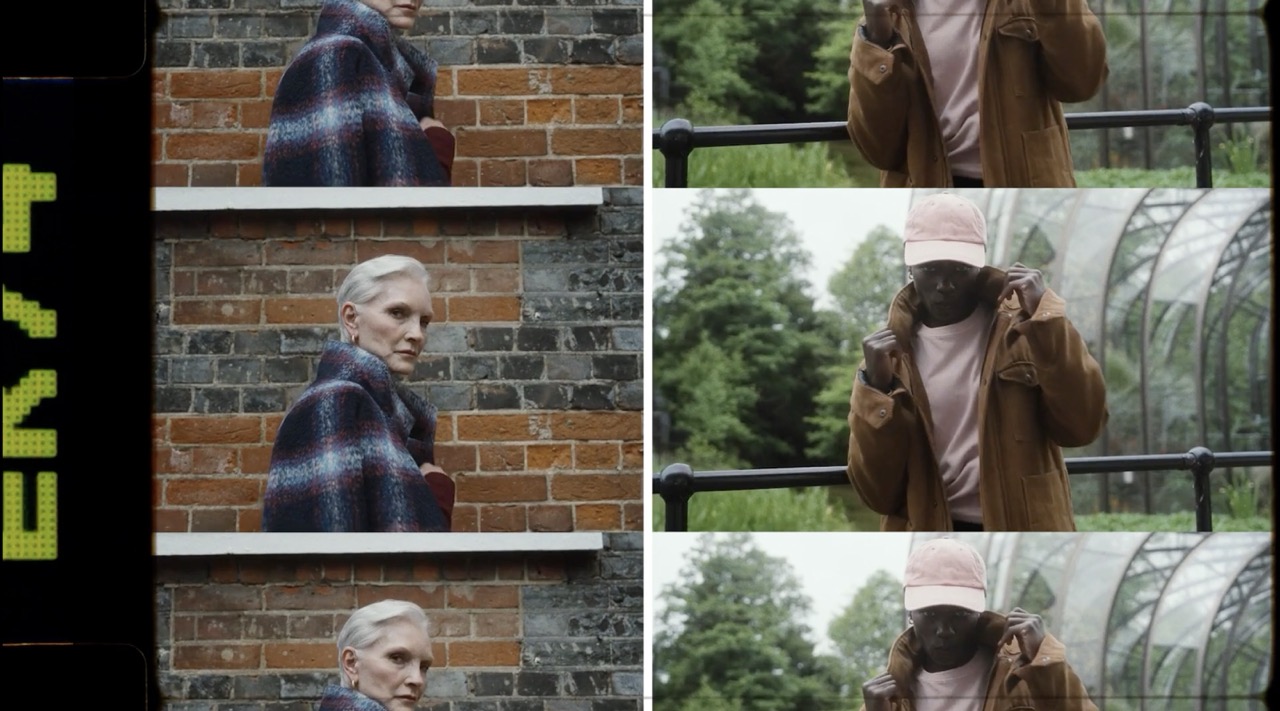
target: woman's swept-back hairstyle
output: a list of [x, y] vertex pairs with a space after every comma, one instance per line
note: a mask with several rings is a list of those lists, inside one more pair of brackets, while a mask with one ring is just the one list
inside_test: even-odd
[[338, 324], [342, 342], [350, 342], [350, 336], [342, 325], [342, 304], [349, 302], [359, 306], [367, 303], [378, 296], [383, 281], [398, 276], [418, 278], [430, 289], [428, 273], [421, 263], [414, 258], [398, 255], [385, 255], [359, 263], [348, 274], [337, 291]]
[[350, 688], [350, 681], [343, 672], [342, 659], [342, 650], [349, 647], [356, 650], [363, 650], [375, 644], [380, 638], [385, 627], [394, 622], [403, 621], [418, 626], [429, 641], [428, 620], [420, 605], [402, 600], [384, 600], [360, 608], [353, 613], [344, 625], [337, 638], [338, 663], [342, 686]]

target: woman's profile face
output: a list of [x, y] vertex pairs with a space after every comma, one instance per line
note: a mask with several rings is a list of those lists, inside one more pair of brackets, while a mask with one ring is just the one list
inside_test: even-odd
[[348, 301], [342, 306], [343, 323], [352, 343], [382, 359], [393, 373], [406, 377], [412, 373], [426, 340], [426, 330], [434, 315], [429, 291], [422, 280], [413, 277], [400, 275], [384, 280], [377, 295], [367, 303], [357, 306]]
[[407, 30], [412, 28], [416, 19], [422, 0], [361, 0], [362, 3], [377, 11], [385, 17], [391, 26], [401, 30]]
[[360, 651], [348, 648], [343, 651], [344, 668], [356, 690], [380, 703], [390, 711], [413, 711], [426, 689], [426, 674], [434, 659], [428, 637], [419, 626], [405, 620], [395, 620], [382, 627], [383, 634], [375, 643]]

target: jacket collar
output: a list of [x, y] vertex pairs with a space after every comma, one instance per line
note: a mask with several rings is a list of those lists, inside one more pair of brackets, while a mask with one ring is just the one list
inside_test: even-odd
[[[891, 648], [887, 670], [901, 689], [910, 689], [916, 676], [923, 664], [923, 652], [913, 627], [909, 627], [897, 639]], [[992, 650], [997, 655], [1012, 655], [1016, 657], [1020, 653], [1016, 639], [1000, 649], [996, 649], [1005, 630], [1006, 617], [991, 610], [982, 613], [978, 623], [979, 646]]]
[[317, 711], [386, 711], [385, 707], [375, 700], [355, 690], [335, 685], [327, 685], [325, 689]]
[[[316, 36], [335, 35], [347, 35], [361, 40], [396, 81], [398, 93], [402, 95], [408, 92], [420, 70], [429, 70], [433, 84], [435, 75], [435, 61], [409, 44], [401, 42], [396, 32], [382, 14], [358, 0], [325, 0], [317, 25]], [[404, 47], [409, 47], [412, 51], [406, 52]]]
[[[899, 343], [909, 350], [920, 315], [920, 299], [914, 282], [910, 282], [897, 293], [891, 304], [888, 319], [888, 327], [897, 338]], [[978, 277], [979, 301], [997, 312], [1011, 309], [1015, 311], [1017, 307], [999, 303], [999, 296], [1003, 288], [1006, 272], [997, 268], [989, 266], [982, 268]]]
[[355, 383], [367, 391], [387, 417], [399, 424], [398, 431], [404, 436], [421, 438], [428, 434], [423, 429], [423, 423], [435, 421], [435, 408], [423, 398], [398, 383], [383, 360], [355, 345], [332, 340], [325, 342], [317, 370], [316, 382], [331, 381], [345, 381]]

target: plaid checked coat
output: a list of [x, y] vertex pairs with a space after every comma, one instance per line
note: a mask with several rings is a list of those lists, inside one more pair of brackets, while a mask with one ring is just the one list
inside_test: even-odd
[[375, 700], [355, 690], [334, 685], [327, 685], [316, 711], [386, 711], [385, 707]]
[[406, 389], [396, 387], [392, 374], [380, 358], [354, 345], [330, 341], [325, 346], [314, 381], [285, 416], [275, 439], [265, 497], [262, 526], [264, 531], [331, 532], [449, 531], [452, 502], [451, 481], [444, 502], [436, 497], [440, 487], [433, 487], [418, 465], [432, 461], [436, 416], [435, 407]]
[[274, 98], [264, 154], [263, 184], [270, 186], [445, 186], [451, 182], [444, 160], [452, 166], [454, 140], [447, 130], [436, 127], [423, 131], [418, 119], [432, 115], [437, 66], [434, 60], [397, 36], [382, 14], [356, 0], [325, 0], [314, 34], [283, 74]]

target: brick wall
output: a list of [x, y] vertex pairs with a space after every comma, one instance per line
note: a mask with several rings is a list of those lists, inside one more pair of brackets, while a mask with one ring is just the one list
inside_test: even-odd
[[[642, 181], [642, 68], [641, 0], [426, 0], [417, 25], [405, 35], [441, 63], [437, 92], [437, 115], [456, 135], [458, 157], [453, 170], [454, 185], [640, 185]], [[314, 31], [322, 0], [160, 0], [162, 16], [153, 54], [154, 183], [159, 186], [248, 186], [261, 184], [261, 158], [274, 90], [287, 64]]]
[[227, 561], [207, 558], [158, 558], [156, 600], [157, 678], [164, 708], [174, 711], [311, 711], [325, 684], [338, 683], [336, 635], [353, 609], [382, 599], [404, 599], [421, 604], [429, 617], [435, 663], [428, 675], [423, 705], [442, 711], [639, 711], [642, 686], [642, 556], [640, 534], [607, 534], [603, 553], [443, 556], [369, 555], [326, 558], [247, 557]]
[[156, 213], [155, 220], [156, 303], [154, 461], [156, 531], [258, 531], [273, 435], [288, 407], [312, 380], [323, 341], [337, 338], [335, 290], [352, 264], [386, 253], [408, 254], [425, 262], [432, 279], [435, 319], [410, 386], [438, 406], [437, 461], [458, 483], [455, 531], [642, 530], [642, 213], [640, 189], [610, 189], [601, 208], [340, 212]]

